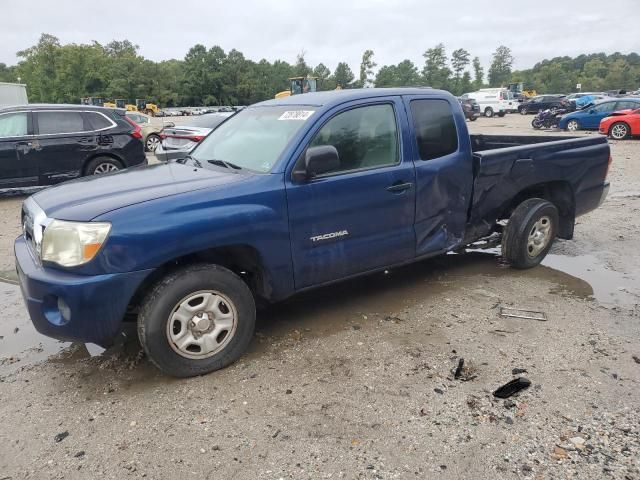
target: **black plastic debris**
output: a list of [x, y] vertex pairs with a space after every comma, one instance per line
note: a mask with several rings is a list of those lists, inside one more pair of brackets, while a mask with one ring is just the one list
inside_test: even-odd
[[508, 398], [522, 390], [527, 388], [531, 385], [531, 381], [523, 377], [519, 377], [503, 385], [493, 392], [493, 395], [498, 398], [504, 399]]
[[527, 373], [527, 370], [523, 368], [513, 368], [512, 370], [512, 374], [514, 375], [518, 375], [523, 373]]
[[461, 377], [464, 365], [464, 358], [460, 358], [458, 362], [457, 368], [455, 370], [454, 375], [454, 379], [458, 379]]
[[63, 440], [70, 435], [68, 431], [64, 431], [55, 435], [54, 440], [57, 443], [61, 442]]

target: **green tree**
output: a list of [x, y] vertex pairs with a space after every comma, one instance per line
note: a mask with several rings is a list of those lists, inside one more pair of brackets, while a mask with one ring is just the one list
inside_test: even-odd
[[376, 76], [375, 83], [375, 87], [391, 87], [412, 86], [416, 86], [420, 85], [420, 76], [417, 67], [408, 59], [401, 62], [397, 65], [385, 66], [381, 67]]
[[336, 85], [342, 88], [350, 88], [355, 78], [353, 73], [348, 64], [344, 62], [339, 62], [332, 77]]
[[[469, 90], [470, 78], [469, 73], [465, 71], [470, 62], [470, 53], [464, 49], [460, 48], [452, 52], [451, 62], [454, 75], [454, 79], [452, 93], [459, 95]], [[463, 73], [467, 73], [467, 76], [463, 85]]]
[[296, 59], [296, 63], [294, 67], [294, 76], [299, 77], [305, 77], [309, 75], [312, 71], [310, 67], [306, 64], [305, 58], [306, 52], [302, 51], [297, 55]]
[[447, 66], [447, 58], [444, 44], [440, 43], [434, 47], [427, 50], [423, 55], [425, 59], [425, 64], [422, 72], [426, 85], [440, 89], [446, 89], [450, 88], [450, 83], [451, 71]]
[[363, 54], [360, 66], [360, 71], [359, 80], [357, 85], [361, 88], [368, 87], [373, 83], [372, 78], [373, 73], [373, 68], [377, 66], [377, 65], [373, 60], [374, 51], [370, 50], [366, 50]]
[[15, 67], [9, 67], [5, 64], [0, 62], [0, 82], [16, 82], [17, 80], [15, 73]]
[[17, 73], [21, 78], [23, 82], [27, 84], [28, 94], [31, 101], [40, 102], [57, 102], [60, 100], [57, 89], [57, 63], [61, 47], [60, 43], [57, 37], [47, 34], [42, 34], [38, 42], [35, 46], [29, 48], [18, 52], [17, 56], [23, 59], [18, 66]]
[[312, 75], [317, 78], [317, 90], [326, 90], [327, 85], [326, 84], [331, 75], [331, 70], [322, 63], [319, 63], [313, 70]]
[[473, 58], [472, 64], [474, 73], [473, 86], [474, 89], [477, 90], [483, 87], [484, 83], [484, 70], [480, 62], [479, 56], [478, 58], [477, 56]]
[[493, 87], [499, 87], [504, 85], [510, 80], [514, 58], [509, 48], [505, 46], [501, 45], [496, 50], [493, 55], [493, 59], [489, 71], [489, 84]]

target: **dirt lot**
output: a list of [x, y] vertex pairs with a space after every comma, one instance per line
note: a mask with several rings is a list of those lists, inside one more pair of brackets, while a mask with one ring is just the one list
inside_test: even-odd
[[[542, 266], [526, 272], [505, 268], [495, 252], [451, 255], [306, 294], [259, 314], [257, 334], [248, 354], [230, 368], [201, 378], [176, 380], [161, 376], [140, 354], [134, 337], [102, 355], [83, 345], [65, 345], [39, 336], [32, 331], [16, 285], [0, 283], [0, 457], [0, 480], [63, 478], [203, 478], [212, 479], [347, 478], [378, 479], [431, 478], [640, 479], [640, 247], [640, 141], [612, 142], [614, 162], [611, 173], [612, 191], [602, 208], [579, 219], [574, 241], [558, 242]], [[0, 269], [9, 281], [13, 278], [12, 241], [19, 231], [19, 199], [0, 200]], [[502, 119], [480, 119], [469, 127], [476, 133], [532, 133], [529, 117], [510, 115]], [[508, 400], [496, 400], [490, 392], [514, 377], [513, 368], [524, 369], [533, 386]], [[546, 322], [499, 316], [501, 305], [544, 311]], [[461, 357], [466, 361], [461, 379], [454, 379], [452, 372]]]

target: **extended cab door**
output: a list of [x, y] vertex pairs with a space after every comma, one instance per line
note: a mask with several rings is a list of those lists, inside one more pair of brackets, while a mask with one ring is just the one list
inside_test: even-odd
[[312, 129], [300, 151], [299, 162], [303, 161], [305, 151], [309, 146], [332, 145], [337, 149], [340, 159], [339, 168], [311, 179], [297, 182], [292, 180], [290, 167], [285, 177], [289, 217], [291, 246], [296, 289], [317, 285], [413, 258], [415, 253], [415, 237], [413, 228], [415, 201], [415, 175], [413, 163], [405, 157], [407, 121], [400, 97], [389, 97], [367, 102], [358, 102], [338, 107]]
[[30, 186], [38, 185], [38, 176], [37, 167], [30, 154], [34, 146], [31, 127], [31, 112], [21, 111], [23, 112], [9, 112], [0, 114], [0, 189]]
[[453, 249], [461, 243], [464, 236], [472, 193], [473, 179], [473, 166], [470, 142], [464, 118], [458, 106], [454, 105], [455, 99], [445, 99], [405, 96], [406, 111], [410, 113], [411, 148], [407, 153], [415, 164], [416, 176], [416, 216], [415, 223], [417, 256], [429, 255]]

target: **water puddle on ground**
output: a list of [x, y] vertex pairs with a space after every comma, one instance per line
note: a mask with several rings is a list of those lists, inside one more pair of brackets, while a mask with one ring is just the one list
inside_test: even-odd
[[[331, 335], [366, 322], [375, 322], [400, 313], [409, 308], [442, 300], [443, 294], [454, 295], [463, 280], [467, 288], [471, 284], [481, 287], [487, 278], [502, 276], [542, 278], [558, 285], [558, 294], [594, 299], [606, 305], [624, 305], [638, 303], [638, 275], [626, 275], [608, 269], [595, 257], [589, 255], [574, 257], [550, 254], [540, 267], [525, 271], [520, 271], [506, 267], [495, 250], [488, 253], [473, 252], [446, 255], [382, 273], [365, 276], [298, 295], [284, 302], [259, 311], [255, 339], [250, 348], [250, 356], [259, 355], [271, 344], [297, 331], [309, 338]], [[38, 334], [29, 320], [18, 286], [0, 282], [0, 337], [0, 377], [49, 358], [51, 362], [66, 365], [82, 362], [94, 365], [109, 363], [138, 365], [134, 360], [139, 350], [134, 324], [128, 324], [116, 347], [105, 350], [93, 345], [63, 343]], [[144, 368], [146, 377], [150, 373]]]

